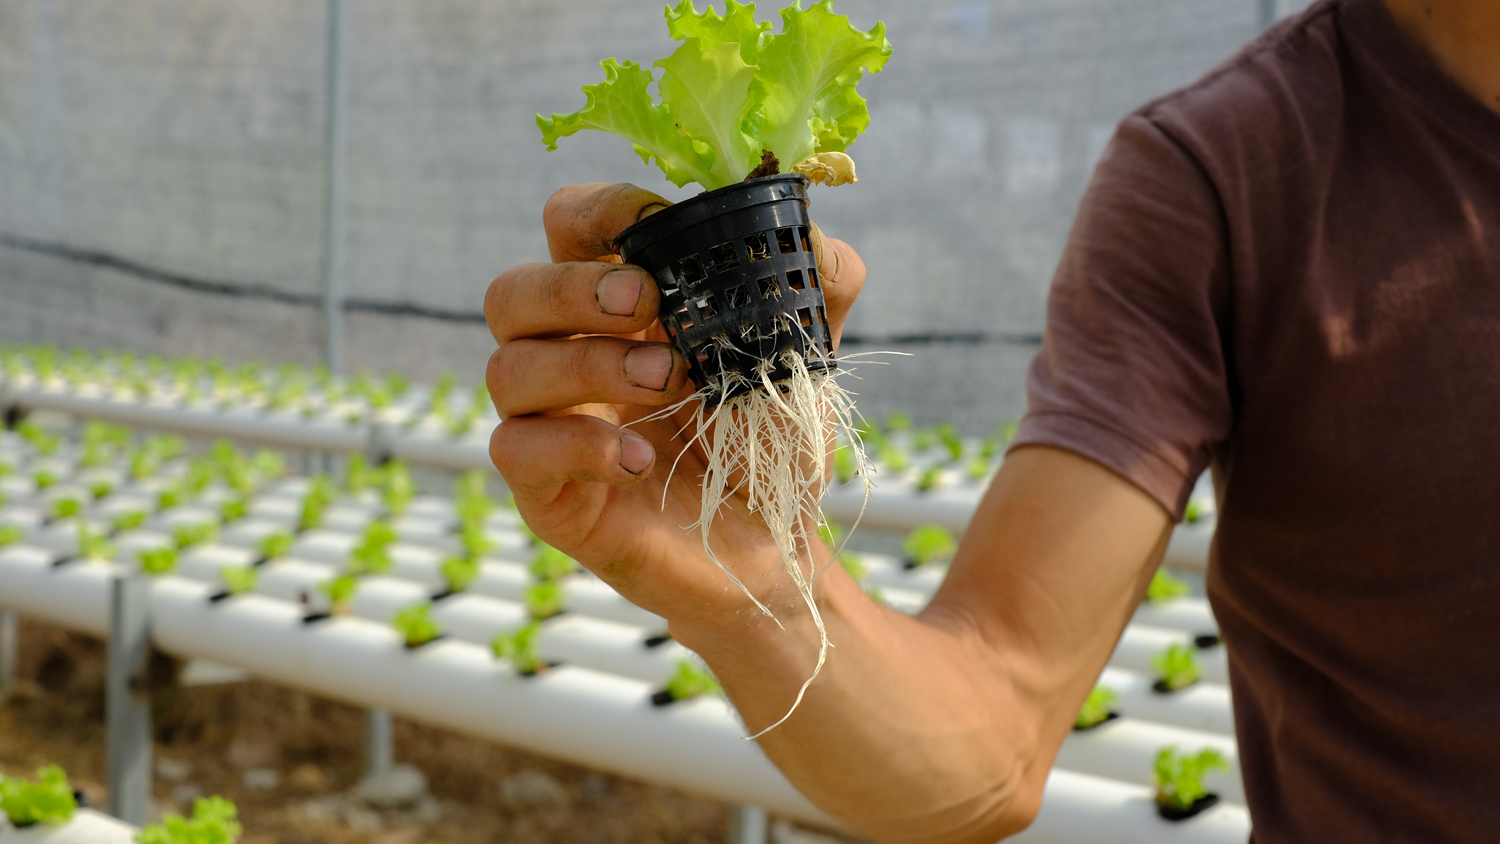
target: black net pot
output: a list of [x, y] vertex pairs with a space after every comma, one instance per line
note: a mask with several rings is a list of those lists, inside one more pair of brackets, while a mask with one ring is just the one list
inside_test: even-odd
[[[616, 240], [624, 260], [650, 271], [662, 292], [660, 318], [675, 347], [689, 363], [691, 377], [700, 388], [717, 388], [724, 373], [739, 372], [753, 379], [755, 366], [762, 360], [779, 359], [785, 350], [795, 350], [814, 373], [836, 368], [824, 297], [811, 245], [806, 176], [792, 174], [758, 178], [704, 193], [652, 215], [624, 230]], [[754, 388], [741, 381], [725, 394], [705, 397], [709, 406]], [[773, 382], [791, 375], [790, 369], [780, 363], [769, 374]]]

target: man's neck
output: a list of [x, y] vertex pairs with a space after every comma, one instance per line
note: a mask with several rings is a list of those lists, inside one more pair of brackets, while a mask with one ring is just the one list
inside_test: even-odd
[[1500, 3], [1495, 0], [1384, 0], [1386, 6], [1400, 28], [1433, 58], [1439, 67], [1467, 91], [1495, 112], [1500, 112]]

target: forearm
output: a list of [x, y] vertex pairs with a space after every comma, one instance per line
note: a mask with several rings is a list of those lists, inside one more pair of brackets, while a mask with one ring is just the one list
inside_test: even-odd
[[[820, 611], [832, 645], [826, 664], [792, 717], [758, 739], [766, 754], [810, 800], [859, 831], [883, 841], [991, 842], [1024, 826], [1034, 811], [1052, 751], [1039, 760], [1032, 713], [1023, 711], [1017, 695], [986, 645], [963, 635], [961, 627], [918, 620], [878, 606], [836, 565], [815, 582]], [[753, 734], [782, 718], [816, 664], [819, 637], [805, 605], [792, 589], [779, 592], [772, 607], [786, 630], [751, 607], [714, 629], [686, 630], [674, 625], [674, 635], [709, 661]]]

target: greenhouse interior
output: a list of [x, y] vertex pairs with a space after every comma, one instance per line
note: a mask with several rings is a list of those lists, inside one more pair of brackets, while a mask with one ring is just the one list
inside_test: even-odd
[[[0, 1], [0, 822], [0, 844], [417, 844], [499, 842], [826, 844], [889, 841], [1143, 842], [1244, 843], [1270, 796], [1241, 755], [1230, 685], [1245, 683], [1209, 602], [1223, 489], [1196, 463], [1175, 506], [1153, 504], [1164, 533], [1103, 647], [1043, 719], [1062, 742], [1027, 782], [1036, 803], [962, 823], [931, 807], [930, 828], [890, 819], [936, 788], [862, 769], [925, 770], [918, 714], [949, 711], [913, 692], [865, 698], [850, 673], [871, 665], [843, 605], [900, 632], [941, 625], [962, 592], [993, 582], [971, 573], [1011, 479], [1001, 470], [1036, 441], [1040, 360], [1062, 368], [1049, 297], [1091, 181], [1138, 109], [1225, 68], [1255, 40], [1312, 27], [1333, 0], [935, 0], [805, 0], [787, 7], [647, 2], [230, 0]], [[800, 655], [734, 662], [732, 646], [692, 649], [715, 628], [648, 581], [653, 572], [705, 591], [769, 643], [771, 622]], [[838, 694], [868, 726], [817, 744]], [[606, 284], [572, 295], [620, 264], [636, 266], [624, 312]], [[638, 557], [656, 546], [684, 547], [693, 571]], [[660, 366], [636, 380], [643, 347]]]

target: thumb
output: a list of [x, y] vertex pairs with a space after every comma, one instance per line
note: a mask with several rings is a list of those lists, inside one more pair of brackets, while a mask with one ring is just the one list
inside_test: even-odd
[[814, 222], [810, 228], [810, 240], [816, 260], [824, 294], [828, 316], [836, 347], [849, 312], [862, 289], [866, 276], [866, 269], [863, 261], [850, 245], [840, 240], [824, 236], [819, 227]]

